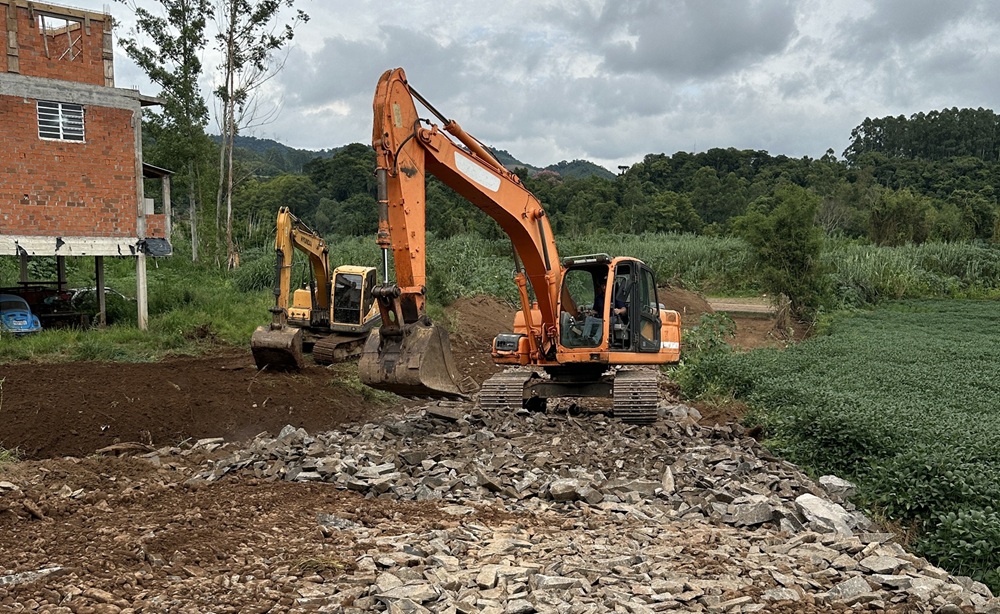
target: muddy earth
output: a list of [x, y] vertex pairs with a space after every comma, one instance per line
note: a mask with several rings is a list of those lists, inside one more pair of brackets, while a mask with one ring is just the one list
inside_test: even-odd
[[[664, 392], [662, 426], [647, 432], [589, 417], [559, 413], [499, 426], [475, 419], [475, 404], [430, 410], [388, 395], [374, 394], [357, 381], [352, 365], [315, 366], [293, 374], [256, 371], [249, 350], [222, 348], [205, 356], [176, 358], [148, 364], [69, 363], [0, 365], [0, 447], [17, 450], [24, 461], [0, 467], [0, 612], [51, 612], [85, 614], [149, 612], [598, 612], [603, 611], [812, 612], [856, 609], [941, 612], [1000, 612], [981, 590], [958, 589], [945, 573], [926, 593], [886, 593], [869, 578], [865, 590], [850, 598], [829, 592], [858, 563], [782, 560], [776, 568], [739, 566], [791, 538], [776, 525], [767, 535], [731, 524], [676, 524], [656, 507], [624, 513], [628, 522], [602, 525], [602, 515], [643, 503], [644, 496], [609, 490], [601, 506], [589, 507], [586, 489], [565, 504], [548, 503], [556, 495], [544, 490], [545, 506], [481, 474], [471, 478], [439, 452], [419, 457], [398, 452], [333, 453], [293, 470], [291, 449], [310, 451], [324, 432], [340, 432], [338, 441], [395, 442], [418, 448], [420, 437], [455, 443], [536, 437], [534, 449], [506, 443], [491, 469], [501, 476], [513, 459], [533, 458], [534, 467], [573, 478], [582, 470], [559, 457], [568, 445], [603, 466], [588, 478], [603, 485], [622, 462], [609, 442], [622, 439], [666, 457], [701, 438], [724, 451], [728, 441], [778, 467], [738, 426], [739, 409], [686, 408]], [[459, 299], [448, 311], [452, 347], [462, 375], [480, 382], [499, 370], [488, 359], [492, 336], [509, 329], [515, 309], [489, 297]], [[780, 347], [806, 334], [804, 330], [779, 331], [769, 317], [736, 317], [735, 347]], [[528, 553], [549, 542], [561, 544], [545, 556], [614, 551], [617, 563], [576, 573], [555, 563], [533, 561]], [[426, 496], [402, 496], [388, 484], [400, 463], [443, 473], [424, 483]], [[697, 294], [673, 289], [660, 297], [690, 325], [713, 308]], [[335, 484], [310, 476], [333, 457], [353, 473], [374, 472], [372, 482]], [[880, 546], [828, 543], [861, 561]], [[669, 544], [655, 543], [656, 554], [618, 552], [629, 544], [649, 544], [669, 534]], [[458, 502], [436, 494], [470, 486], [474, 500]], [[233, 464], [247, 446], [269, 458]], [[894, 572], [924, 578], [921, 565], [910, 562]], [[706, 519], [719, 510], [717, 501], [696, 506]], [[800, 543], [828, 544], [827, 537], [799, 536]], [[630, 588], [612, 590], [616, 573]], [[401, 427], [426, 419], [436, 427]], [[653, 534], [648, 523], [659, 514], [661, 526]]]
[[[346, 422], [361, 422], [404, 409], [405, 402], [376, 396], [357, 381], [353, 363], [323, 367], [312, 364], [295, 374], [257, 372], [248, 349], [222, 348], [205, 356], [174, 358], [155, 363], [114, 363], [0, 364], [0, 447], [17, 450], [24, 459], [35, 460], [66, 456], [84, 457], [101, 449], [128, 441], [155, 447], [220, 436], [229, 441], [247, 440], [262, 432], [276, 432], [288, 424], [316, 433]], [[515, 309], [488, 296], [462, 298], [449, 308], [447, 316], [456, 363], [463, 376], [480, 383], [498, 371], [489, 354], [493, 337], [510, 329]], [[736, 317], [736, 334], [732, 345], [741, 348], [779, 347], [789, 342], [788, 336], [775, 329], [773, 319], [758, 317]], [[701, 314], [714, 311], [707, 301], [691, 291], [661, 289], [661, 303], [681, 313], [684, 326], [697, 324]], [[699, 407], [709, 425], [738, 418], [738, 411]]]

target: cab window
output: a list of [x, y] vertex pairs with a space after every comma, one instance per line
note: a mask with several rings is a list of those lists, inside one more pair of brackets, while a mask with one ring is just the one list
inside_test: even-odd
[[594, 302], [600, 300], [597, 296], [597, 284], [604, 278], [601, 274], [607, 271], [603, 267], [600, 271], [592, 271], [588, 269], [568, 269], [563, 278], [563, 285], [561, 297], [560, 328], [560, 344], [567, 348], [595, 347], [601, 344], [603, 340], [604, 321], [601, 316], [603, 304], [598, 305]]

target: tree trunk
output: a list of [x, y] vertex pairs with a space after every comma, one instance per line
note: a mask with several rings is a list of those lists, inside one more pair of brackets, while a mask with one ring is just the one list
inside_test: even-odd
[[239, 267], [239, 257], [233, 239], [233, 226], [232, 195], [234, 183], [233, 178], [233, 152], [235, 133], [235, 128], [233, 116], [234, 109], [230, 109], [230, 118], [234, 123], [230, 126], [229, 135], [229, 145], [227, 153], [228, 160], [227, 169], [226, 198], [226, 228], [227, 250], [227, 264], [229, 269], [234, 269]]
[[[224, 191], [226, 139], [225, 128], [223, 128], [221, 136], [220, 145], [219, 176], [215, 214], [216, 241], [218, 241], [219, 235], [221, 228], [221, 214]], [[226, 126], [226, 119], [225, 117], [226, 111], [224, 106], [222, 122], [222, 126]]]
[[188, 183], [189, 191], [189, 209], [191, 229], [192, 262], [198, 262], [198, 243], [197, 220], [198, 221], [195, 185], [196, 177], [193, 160], [188, 160], [188, 175], [189, 179]]

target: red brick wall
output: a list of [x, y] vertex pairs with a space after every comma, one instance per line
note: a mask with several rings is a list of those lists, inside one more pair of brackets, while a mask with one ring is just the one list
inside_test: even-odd
[[147, 238], [166, 238], [166, 216], [163, 214], [148, 214], [145, 216], [146, 220], [146, 232], [145, 234]]
[[[72, 60], [60, 57], [67, 48], [66, 33], [56, 37], [48, 37], [49, 49], [47, 58], [44, 38], [38, 25], [38, 12], [33, 23], [28, 7], [17, 6], [17, 35], [19, 70], [21, 75], [42, 77], [101, 85], [105, 85], [103, 53], [103, 21], [92, 18], [90, 22], [90, 35], [86, 33], [82, 19], [79, 27], [71, 32], [74, 38], [82, 38], [75, 48], [81, 52]], [[6, 43], [6, 25], [7, 5], [15, 0], [0, 3], [0, 25], [2, 25], [4, 45], [0, 49], [0, 72], [7, 72]]]
[[137, 201], [135, 136], [131, 126], [132, 114], [130, 110], [90, 106], [84, 106], [85, 138], [84, 143], [44, 140], [38, 137], [36, 102], [18, 97], [0, 96], [0, 234], [57, 236], [137, 237]]

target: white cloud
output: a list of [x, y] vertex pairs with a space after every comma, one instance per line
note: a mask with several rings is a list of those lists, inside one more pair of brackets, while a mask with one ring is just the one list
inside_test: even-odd
[[[331, 2], [327, 0], [298, 0], [311, 19], [298, 30], [284, 69], [267, 90], [282, 105], [279, 117], [257, 133], [294, 147], [320, 149], [370, 140], [372, 93], [382, 71], [402, 65], [414, 87], [442, 112], [488, 144], [507, 150], [524, 162], [540, 166], [582, 157], [611, 168], [640, 161], [645, 154], [724, 147], [765, 149], [774, 154], [819, 157], [830, 147], [839, 154], [846, 146], [851, 130], [867, 116], [904, 115], [948, 107], [989, 107], [1000, 93], [995, 76], [1000, 68], [1000, 7], [989, 0], [848, 0], [830, 3], [823, 0], [512, 0], [490, 3], [437, 0]], [[116, 51], [116, 78], [119, 86], [139, 85], [146, 93], [156, 93], [133, 64]], [[113, 15], [127, 27], [131, 18], [123, 4], [111, 4]], [[108, 0], [74, 0], [82, 8], [101, 11]], [[205, 57], [206, 70], [218, 63], [210, 50]], [[137, 0], [142, 5], [155, 10], [154, 0]]]

